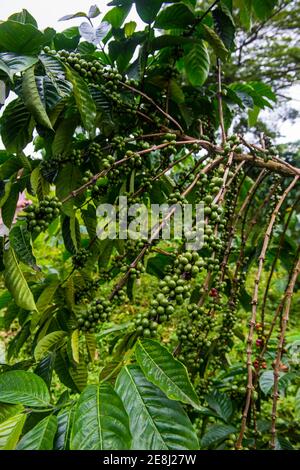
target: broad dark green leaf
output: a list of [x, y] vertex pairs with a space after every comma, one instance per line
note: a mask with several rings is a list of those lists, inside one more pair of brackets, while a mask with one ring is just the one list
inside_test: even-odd
[[114, 27], [112, 28], [120, 28], [128, 15], [131, 8], [131, 5], [127, 5], [129, 6], [117, 7], [113, 8], [107, 12], [105, 16], [103, 17], [103, 21], [105, 21], [109, 23]]
[[[57, 196], [61, 201], [65, 198], [70, 195], [72, 191], [79, 188], [82, 184], [82, 175], [79, 168], [70, 163], [68, 163], [60, 170], [55, 182], [56, 182], [56, 192]], [[67, 202], [63, 204], [62, 209], [64, 213], [71, 217], [73, 216], [73, 209], [74, 199], [72, 199]]]
[[4, 256], [3, 256], [5, 268], [6, 268], [4, 274], [5, 284], [7, 288], [12, 294], [17, 305], [23, 309], [32, 311], [37, 310], [32, 292], [29, 288], [23, 273], [20, 267], [14, 251], [11, 247], [4, 251]]
[[133, 437], [132, 448], [136, 450], [194, 450], [199, 448], [198, 440], [192, 425], [182, 407], [178, 402], [168, 399], [159, 388], [147, 381], [140, 368], [136, 366], [127, 366], [122, 369], [117, 379], [116, 386], [116, 390], [123, 402], [129, 416], [131, 433]]
[[2, 52], [0, 55], [0, 69], [8, 75], [11, 80], [13, 80], [15, 74], [23, 72], [37, 63], [38, 59], [37, 57], [29, 56], [22, 55], [10, 52]]
[[235, 26], [231, 15], [229, 10], [226, 9], [221, 5], [217, 8], [212, 11], [213, 16], [216, 30], [221, 39], [228, 50], [231, 50], [234, 44], [235, 32]]
[[34, 67], [30, 67], [23, 75], [22, 88], [22, 95], [24, 103], [27, 108], [34, 117], [37, 123], [49, 129], [52, 129], [52, 125], [48, 116], [45, 108], [43, 104], [37, 87], [35, 74], [34, 71]]
[[213, 391], [213, 392], [206, 396], [206, 400], [208, 404], [216, 413], [220, 418], [226, 422], [228, 422], [230, 419], [232, 415], [233, 411], [233, 404], [230, 398], [224, 393], [222, 393], [216, 390]]
[[83, 125], [88, 132], [93, 132], [95, 128], [96, 110], [96, 106], [93, 100], [89, 90], [88, 86], [81, 76], [71, 69], [67, 69], [67, 77], [73, 86], [73, 91], [76, 103], [81, 116], [82, 121]]
[[17, 414], [12, 416], [5, 421], [0, 424], [0, 450], [14, 450], [16, 446], [22, 431], [22, 429], [26, 419], [26, 414]]
[[82, 393], [78, 401], [75, 413], [71, 436], [71, 441], [70, 448], [73, 450], [125, 450], [130, 448], [131, 438], [130, 434], [128, 417], [121, 400], [110, 384], [105, 383], [98, 385], [89, 385]]
[[233, 426], [229, 425], [217, 424], [213, 424], [204, 435], [201, 440], [201, 448], [206, 449], [224, 440], [231, 434], [236, 432], [236, 428]]
[[168, 7], [162, 10], [159, 14], [155, 22], [155, 27], [167, 30], [168, 29], [185, 28], [190, 25], [192, 25], [195, 20], [195, 15], [191, 9], [186, 5], [182, 3], [178, 3]]
[[228, 56], [228, 51], [223, 42], [216, 32], [211, 28], [203, 23], [201, 30], [202, 35], [205, 40], [207, 41], [214, 51], [217, 57], [218, 57], [224, 61], [225, 61]]
[[187, 371], [184, 365], [174, 358], [168, 350], [157, 342], [149, 339], [145, 339], [137, 344], [135, 351], [137, 361], [147, 379], [162, 390], [170, 400], [177, 400], [191, 405], [197, 408], [199, 404], [198, 398], [194, 389], [189, 379]]
[[12, 152], [20, 152], [28, 144], [32, 137], [33, 128], [33, 124], [31, 121], [32, 116], [28, 109], [25, 106], [23, 102], [20, 98], [18, 98], [7, 105], [1, 118], [1, 136], [6, 149]]
[[0, 23], [0, 50], [5, 51], [14, 52], [27, 55], [34, 55], [40, 52], [42, 48], [47, 41], [47, 38], [36, 27], [31, 24], [25, 24], [15, 21], [9, 20], [4, 22]]
[[32, 188], [34, 192], [38, 197], [39, 201], [43, 199], [49, 194], [50, 190], [50, 185], [48, 181], [46, 181], [41, 172], [41, 170], [39, 166], [32, 171], [32, 172], [30, 176], [30, 181]]
[[69, 450], [70, 441], [70, 437], [74, 414], [75, 409], [73, 407], [71, 408], [64, 409], [58, 413], [57, 418], [58, 425], [54, 443], [54, 450]]
[[151, 24], [155, 19], [163, 3], [163, 0], [151, 0], [150, 2], [147, 0], [135, 0], [136, 9], [138, 14], [142, 20], [146, 23]]
[[41, 378], [31, 372], [23, 371], [12, 371], [6, 372], [0, 375], [0, 401], [5, 403], [14, 404], [22, 404], [26, 406], [39, 407], [48, 407], [50, 402], [50, 397], [47, 386]]
[[283, 450], [285, 451], [296, 450], [287, 438], [280, 436], [277, 435], [275, 441], [275, 450]]
[[13, 227], [9, 235], [10, 242], [11, 246], [14, 250], [17, 257], [20, 261], [32, 267], [36, 270], [41, 270], [37, 266], [35, 257], [32, 252], [31, 239], [30, 234], [27, 229], [25, 225], [18, 225]]
[[55, 361], [55, 352], [51, 352], [43, 358], [37, 365], [34, 371], [34, 373], [42, 378], [47, 385], [49, 389], [51, 385], [54, 367]]
[[48, 416], [39, 422], [36, 426], [23, 436], [18, 445], [17, 450], [53, 450], [53, 443], [57, 428], [57, 420], [56, 416]]
[[207, 48], [204, 42], [194, 44], [190, 46], [185, 46], [184, 63], [185, 68], [187, 76], [189, 80], [193, 86], [199, 86], [203, 85], [207, 78], [209, 73], [210, 63], [210, 59], [208, 53]]
[[88, 375], [86, 365], [83, 358], [81, 358], [81, 362], [75, 366], [70, 362], [66, 349], [61, 349], [56, 353], [55, 364], [55, 370], [61, 382], [73, 391], [78, 392], [82, 391], [85, 387], [87, 383], [87, 377]]
[[19, 192], [19, 188], [17, 182], [14, 182], [11, 187], [10, 189], [9, 196], [3, 204], [1, 214], [2, 212], [2, 217], [3, 221], [6, 226], [6, 227], [10, 228], [14, 220], [16, 212], [17, 205], [19, 198], [20, 193]]
[[252, 0], [252, 6], [255, 13], [258, 19], [263, 21], [270, 17], [276, 4], [277, 4], [278, 0], [263, 0], [265, 1], [257, 0]]

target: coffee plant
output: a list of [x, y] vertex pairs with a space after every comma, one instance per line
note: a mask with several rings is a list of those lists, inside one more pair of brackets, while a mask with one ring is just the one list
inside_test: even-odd
[[[279, 154], [269, 137], [263, 134], [258, 144], [243, 134], [232, 134], [233, 124], [247, 114], [252, 127], [261, 109], [272, 109], [277, 99], [269, 84], [256, 81], [230, 83], [224, 73], [235, 50], [235, 20], [241, 16], [258, 25], [271, 15], [278, 1], [221, 0], [212, 2], [190, 0], [174, 1], [113, 0], [110, 11], [103, 17], [96, 5], [87, 12], [63, 16], [62, 22], [82, 17], [81, 27], [72, 26], [59, 33], [51, 28], [40, 31], [34, 18], [25, 9], [0, 23], [0, 84], [2, 108], [0, 127], [3, 148], [0, 152], [1, 262], [0, 328], [7, 352], [0, 365], [0, 449], [19, 450], [183, 450], [207, 449], [230, 450], [298, 449], [300, 445], [299, 411], [300, 407], [299, 336], [289, 326], [297, 326], [299, 255], [299, 168]], [[169, 209], [159, 217], [154, 232], [147, 231], [139, 237], [114, 237], [102, 237], [101, 232], [110, 230], [110, 222], [99, 216], [98, 207], [104, 204], [116, 207], [116, 221], [120, 226], [123, 214], [120, 202], [126, 198], [129, 206], [142, 203], [148, 212], [153, 204], [167, 204]], [[203, 202], [204, 222], [196, 231], [196, 213], [189, 233], [178, 239], [171, 221], [175, 207]], [[134, 3], [145, 29], [137, 31], [137, 24], [127, 18]], [[204, 243], [189, 249], [190, 235], [198, 235]], [[168, 224], [171, 232], [169, 241], [159, 237]]]

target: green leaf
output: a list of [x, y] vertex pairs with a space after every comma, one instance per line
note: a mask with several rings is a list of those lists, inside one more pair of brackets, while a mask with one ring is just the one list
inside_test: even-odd
[[10, 228], [13, 222], [15, 216], [17, 205], [19, 198], [19, 188], [17, 183], [15, 182], [11, 187], [10, 191], [9, 196], [3, 205], [1, 213], [2, 213], [2, 217], [3, 221], [6, 226], [6, 227]]
[[56, 416], [52, 416], [48, 416], [41, 421], [32, 429], [22, 437], [17, 447], [17, 450], [53, 450], [53, 443], [57, 428], [57, 420]]
[[265, 1], [257, 0], [252, 0], [252, 6], [255, 13], [258, 19], [263, 21], [270, 17], [276, 4], [277, 4], [277, 0], [263, 0]]
[[33, 126], [31, 122], [31, 115], [21, 99], [18, 98], [7, 105], [3, 113], [1, 120], [1, 137], [6, 149], [12, 152], [20, 152], [29, 143], [32, 138]]
[[66, 332], [62, 331], [54, 331], [45, 336], [40, 340], [35, 348], [34, 352], [34, 356], [36, 360], [37, 361], [41, 360], [46, 354], [58, 345], [62, 343], [62, 339], [66, 336]]
[[0, 450], [14, 450], [16, 446], [22, 431], [26, 418], [26, 414], [18, 414], [11, 417], [7, 420], [0, 424]]
[[137, 25], [138, 24], [134, 21], [129, 21], [131, 22], [126, 23], [124, 27], [125, 36], [128, 38], [128, 37], [132, 36], [136, 29]]
[[[69, 162], [68, 164], [64, 165], [62, 169], [59, 172], [55, 182], [56, 184], [56, 195], [61, 201], [71, 194], [72, 191], [78, 189], [82, 184], [82, 175], [80, 169]], [[62, 209], [65, 214], [71, 217], [74, 215], [73, 208], [74, 200], [79, 202], [80, 198], [74, 198], [63, 204]]]
[[121, 400], [110, 384], [104, 383], [99, 385], [89, 385], [81, 394], [77, 404], [71, 436], [71, 442], [70, 446], [71, 450], [125, 450], [130, 448], [131, 438], [130, 434], [128, 417]]
[[133, 437], [132, 448], [136, 450], [194, 450], [199, 448], [197, 437], [192, 425], [182, 407], [178, 402], [169, 399], [155, 386], [147, 381], [139, 367], [135, 366], [127, 366], [122, 369], [117, 379], [116, 386], [116, 390], [123, 402], [129, 416], [131, 433]]
[[210, 61], [206, 46], [204, 42], [196, 43], [190, 46], [185, 46], [184, 63], [187, 76], [189, 80], [193, 86], [202, 86], [206, 80], [209, 73]]
[[170, 35], [162, 35], [157, 37], [156, 37], [151, 40], [149, 46], [151, 51], [159, 50], [164, 48], [166, 47], [170, 47], [181, 46], [186, 44], [190, 44], [195, 42], [195, 38], [188, 38], [180, 36]]
[[186, 5], [182, 3], [178, 3], [162, 10], [159, 14], [155, 22], [155, 27], [158, 28], [168, 30], [168, 29], [185, 28], [190, 25], [192, 25], [195, 20], [195, 16], [192, 10]]
[[82, 357], [79, 364], [75, 367], [71, 364], [67, 354], [66, 349], [61, 349], [57, 352], [55, 362], [55, 370], [58, 376], [62, 383], [72, 390], [76, 392], [82, 391], [85, 387], [87, 383], [87, 377], [88, 375], [86, 365]]
[[0, 51], [7, 51], [27, 55], [34, 55], [38, 53], [47, 41], [47, 38], [37, 28], [30, 24], [24, 24], [16, 21], [8, 20], [8, 21], [0, 23]]
[[198, 398], [190, 381], [185, 366], [173, 357], [171, 353], [157, 342], [149, 339], [144, 339], [143, 342], [139, 341], [135, 350], [136, 359], [144, 374], [147, 379], [162, 390], [169, 399], [173, 400], [177, 400], [191, 405], [197, 408], [199, 404]]
[[72, 144], [72, 137], [77, 126], [78, 121], [76, 117], [72, 117], [68, 119], [63, 119], [59, 125], [56, 131], [52, 146], [53, 154], [56, 155], [68, 152]]
[[128, 15], [131, 8], [131, 5], [127, 5], [129, 6], [117, 7], [113, 8], [106, 13], [106, 14], [103, 18], [103, 22], [105, 21], [109, 23], [114, 27], [112, 28], [121, 28], [121, 27], [125, 20]]
[[249, 109], [248, 112], [248, 123], [249, 127], [251, 127], [255, 126], [258, 120], [258, 116], [259, 116], [261, 110], [258, 106], [254, 106], [253, 109]]
[[214, 9], [212, 13], [216, 30], [221, 39], [228, 50], [231, 50], [234, 44], [235, 32], [235, 27], [234, 22], [229, 10], [227, 9], [221, 4], [218, 8]]
[[79, 330], [77, 329], [73, 331], [71, 335], [71, 344], [72, 356], [75, 362], [78, 363], [80, 362], [79, 347]]
[[224, 61], [227, 59], [229, 52], [221, 39], [215, 31], [207, 25], [203, 24], [202, 26], [203, 38], [204, 39], [208, 42], [213, 49], [217, 57], [218, 57]]
[[33, 190], [36, 195], [37, 195], [39, 200], [42, 200], [49, 194], [50, 190], [50, 185], [48, 181], [46, 181], [42, 174], [39, 166], [32, 171], [30, 178], [30, 182]]
[[35, 74], [34, 71], [34, 67], [30, 67], [23, 75], [22, 88], [22, 95], [24, 103], [27, 108], [31, 113], [34, 117], [37, 123], [47, 128], [52, 130], [52, 125], [46, 111], [45, 107], [44, 107], [37, 87]]
[[96, 351], [97, 346], [95, 334], [86, 332], [85, 335], [85, 337], [86, 345], [90, 360], [94, 362]]
[[32, 292], [29, 288], [25, 278], [18, 263], [14, 250], [10, 248], [6, 250], [5, 249], [3, 257], [5, 268], [4, 277], [6, 286], [13, 296], [15, 301], [18, 306], [26, 310], [30, 310], [32, 311], [37, 310]]
[[66, 15], [60, 18], [58, 21], [67, 21], [71, 19], [80, 18], [87, 18], [87, 14], [83, 12], [76, 12], [78, 13], [70, 14]]
[[26, 406], [37, 407], [49, 407], [50, 396], [45, 382], [38, 376], [31, 372], [17, 370], [19, 371], [12, 371], [6, 372], [0, 375], [0, 401], [5, 403], [16, 404], [22, 404]]
[[136, 9], [138, 14], [142, 20], [146, 23], [151, 24], [155, 19], [163, 3], [163, 0], [151, 0], [149, 3], [149, 0], [135, 0]]
[[233, 406], [232, 402], [228, 396], [224, 393], [222, 393], [216, 390], [213, 391], [213, 392], [206, 396], [206, 400], [208, 404], [216, 413], [220, 418], [226, 422], [228, 422], [230, 419], [232, 415], [233, 411]]
[[0, 403], [0, 424], [12, 417], [16, 415], [21, 413], [24, 409], [25, 408], [21, 405], [14, 405], [2, 403]]
[[74, 407], [66, 409], [59, 412], [57, 416], [57, 420], [58, 424], [57, 431], [54, 444], [54, 450], [69, 450], [70, 438], [71, 430], [74, 417]]
[[49, 305], [51, 305], [52, 301], [57, 289], [59, 286], [59, 281], [55, 279], [54, 279], [47, 285], [38, 298], [36, 303], [37, 309], [39, 313], [43, 313]]
[[37, 57], [28, 56], [20, 55], [15, 53], [9, 52], [2, 52], [0, 55], [0, 69], [8, 75], [11, 80], [13, 80], [15, 74], [23, 72], [37, 63], [38, 59]]
[[276, 436], [275, 443], [275, 450], [286, 450], [284, 451], [296, 450], [287, 438], [280, 436]]
[[25, 24], [30, 24], [35, 27], [37, 28], [37, 23], [35, 19], [26, 9], [22, 9], [22, 11], [13, 14], [7, 19], [19, 22]]
[[22, 262], [32, 267], [36, 270], [40, 270], [36, 264], [36, 260], [32, 252], [31, 239], [30, 234], [27, 229], [25, 225], [19, 225], [12, 228], [9, 235], [10, 243], [18, 259]]
[[55, 352], [52, 352], [47, 355], [39, 362], [34, 371], [34, 373], [42, 378], [47, 385], [50, 390], [53, 373], [55, 361]]
[[93, 132], [95, 128], [96, 114], [96, 106], [93, 100], [89, 90], [88, 86], [84, 80], [80, 76], [80, 75], [68, 68], [67, 71], [67, 76], [68, 80], [72, 83], [73, 87], [73, 91], [76, 103], [81, 116], [82, 121], [83, 125], [88, 132]]
[[204, 435], [201, 440], [201, 448], [204, 449], [210, 448], [212, 446], [223, 441], [224, 440], [231, 434], [236, 432], [236, 428], [235, 427], [230, 425], [214, 424], [209, 429]]

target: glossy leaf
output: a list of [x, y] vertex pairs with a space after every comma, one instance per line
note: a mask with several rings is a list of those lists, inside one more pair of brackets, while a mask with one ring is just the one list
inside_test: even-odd
[[37, 88], [36, 79], [34, 71], [34, 67], [30, 67], [23, 75], [22, 88], [22, 95], [24, 103], [27, 108], [31, 113], [34, 117], [37, 123], [49, 129], [52, 129], [52, 125], [48, 116], [45, 108], [43, 104]]
[[82, 393], [78, 401], [75, 413], [71, 436], [71, 450], [124, 450], [129, 449], [131, 440], [128, 417], [121, 400], [110, 384], [104, 383], [99, 385], [89, 385]]
[[38, 26], [36, 21], [34, 17], [25, 9], [21, 9], [23, 10], [21, 11], [13, 14], [7, 19], [19, 22], [25, 24], [31, 24], [32, 26], [37, 27]]
[[0, 69], [8, 75], [11, 80], [13, 80], [15, 74], [23, 72], [37, 63], [38, 59], [37, 57], [29, 56], [25, 56], [10, 52], [2, 52], [0, 55]]
[[40, 377], [30, 372], [18, 370], [20, 371], [12, 371], [6, 372], [0, 375], [0, 401], [5, 403], [14, 404], [22, 404], [26, 406], [39, 407], [45, 407], [49, 406], [50, 396], [46, 385]]
[[23, 436], [18, 445], [17, 450], [53, 450], [53, 443], [57, 428], [57, 420], [56, 416], [48, 416], [39, 422], [36, 426]]
[[230, 419], [232, 415], [233, 411], [233, 404], [229, 397], [224, 393], [222, 393], [216, 390], [213, 391], [213, 392], [206, 396], [206, 400], [208, 404], [216, 413], [220, 418], [226, 422], [228, 422]]
[[141, 19], [146, 23], [151, 24], [155, 19], [163, 3], [163, 0], [151, 0], [150, 2], [147, 0], [136, 0], [135, 3], [137, 12]]
[[41, 50], [47, 39], [37, 28], [30, 24], [25, 24], [15, 21], [9, 20], [4, 22], [0, 23], [0, 50], [5, 51], [13, 52], [21, 54], [29, 55], [33, 55], [37, 54]]
[[14, 450], [16, 446], [22, 431], [26, 418], [26, 414], [16, 414], [0, 424], [0, 450]]
[[236, 432], [236, 428], [233, 426], [229, 425], [217, 424], [213, 424], [204, 435], [201, 440], [201, 448], [208, 448], [217, 443], [221, 442], [226, 439], [229, 435]]
[[186, 5], [182, 3], [177, 3], [162, 10], [159, 14], [155, 22], [155, 27], [163, 29], [168, 30], [168, 29], [185, 28], [193, 23], [195, 19], [195, 16], [192, 10]]
[[48, 181], [46, 181], [41, 172], [40, 167], [36, 167], [32, 172], [30, 178], [30, 182], [33, 190], [40, 200], [44, 199], [49, 193], [50, 191], [50, 185]]
[[72, 390], [76, 392], [80, 392], [84, 389], [87, 383], [87, 377], [88, 375], [86, 365], [82, 357], [80, 363], [75, 366], [71, 364], [67, 354], [66, 349], [61, 349], [56, 353], [55, 364], [55, 370], [58, 376], [62, 383]]
[[37, 310], [32, 292], [29, 288], [23, 273], [17, 260], [14, 250], [10, 247], [11, 248], [5, 250], [3, 259], [4, 259], [5, 270], [4, 274], [5, 284], [7, 288], [12, 294], [17, 305], [22, 308], [26, 310]]
[[194, 450], [199, 448], [197, 437], [192, 425], [180, 404], [175, 401], [168, 399], [159, 388], [147, 381], [139, 367], [135, 366], [125, 366], [121, 371], [117, 379], [116, 386], [116, 390], [123, 402], [129, 416], [131, 433], [133, 437], [132, 448], [136, 450]]
[[199, 402], [195, 391], [189, 379], [187, 371], [184, 365], [173, 357], [171, 353], [157, 342], [149, 339], [145, 339], [137, 344], [135, 351], [137, 361], [147, 379], [162, 390], [170, 400], [177, 400], [191, 405], [195, 407], [199, 407]]
[[31, 120], [33, 118], [21, 99], [18, 98], [7, 105], [3, 113], [1, 120], [1, 137], [6, 149], [12, 152], [20, 152], [28, 144], [32, 137], [33, 127]]
[[22, 412], [24, 408], [22, 405], [14, 405], [10, 404], [0, 403], [0, 423], [2, 423], [12, 417]]
[[73, 86], [73, 91], [77, 106], [81, 116], [82, 122], [87, 131], [91, 132], [95, 129], [96, 108], [95, 104], [91, 96], [88, 86], [84, 80], [74, 71], [67, 69], [67, 77]]
[[58, 413], [57, 418], [58, 425], [54, 443], [54, 450], [69, 450], [71, 429], [73, 422], [75, 409], [73, 407], [71, 408], [63, 409]]

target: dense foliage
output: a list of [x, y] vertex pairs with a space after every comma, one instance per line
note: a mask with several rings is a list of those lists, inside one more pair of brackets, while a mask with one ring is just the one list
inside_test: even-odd
[[[39, 32], [35, 19], [25, 9], [0, 23], [0, 86], [8, 101], [0, 118], [1, 136], [5, 149], [0, 151], [1, 269], [3, 277], [0, 324], [7, 351], [0, 367], [0, 449], [75, 449], [113, 450], [122, 449], [299, 449], [300, 428], [296, 418], [300, 411], [299, 349], [300, 336], [295, 333], [299, 321], [297, 317], [299, 260], [299, 174], [295, 152], [283, 147], [281, 158], [269, 137], [262, 135], [259, 143], [249, 143], [243, 134], [232, 134], [232, 125], [247, 114], [250, 126], [255, 126], [260, 110], [273, 107], [277, 98], [271, 86], [249, 66], [249, 77], [228, 71], [236, 56], [236, 23], [245, 30], [260, 28], [278, 6], [277, 0], [218, 0], [214, 2], [143, 0], [114, 0], [104, 18], [97, 7], [61, 18], [64, 22], [81, 16], [83, 23], [59, 33], [51, 28]], [[122, 195], [131, 204], [179, 204], [205, 202], [204, 244], [200, 250], [187, 250], [186, 239], [159, 240], [150, 233], [144, 239], [99, 239], [97, 207], [104, 202], [117, 206]], [[145, 29], [138, 32], [136, 22], [126, 20], [134, 3]], [[172, 215], [171, 210], [161, 217], [157, 230], [159, 234]]]

